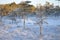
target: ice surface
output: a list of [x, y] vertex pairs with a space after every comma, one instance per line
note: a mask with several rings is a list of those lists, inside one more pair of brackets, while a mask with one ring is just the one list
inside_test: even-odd
[[[4, 17], [0, 20], [2, 20], [0, 23], [0, 40], [39, 40], [40, 36], [40, 29], [39, 25], [34, 24], [37, 22], [35, 21], [39, 21], [35, 16], [31, 16], [33, 17], [29, 16], [28, 19], [25, 19], [25, 23], [26, 21], [25, 26], [27, 29], [22, 29], [25, 27], [23, 25], [24, 21], [23, 23], [24, 19], [16, 17], [16, 20], [13, 20], [9, 18], [10, 17]], [[48, 22], [48, 24], [44, 24], [43, 27], [43, 40], [60, 40], [60, 18], [56, 17], [58, 18], [52, 17], [46, 17], [48, 18], [44, 20]], [[13, 24], [12, 22], [13, 21]]]

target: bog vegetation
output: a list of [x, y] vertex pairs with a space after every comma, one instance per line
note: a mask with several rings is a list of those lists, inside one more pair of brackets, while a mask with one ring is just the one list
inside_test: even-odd
[[0, 17], [1, 15], [5, 16], [9, 14], [11, 12], [18, 8], [22, 9], [20, 10], [25, 9], [22, 11], [25, 11], [26, 13], [26, 11], [34, 13], [35, 12], [38, 10], [38, 11], [42, 11], [45, 10], [45, 14], [47, 15], [51, 15], [55, 13], [55, 17], [56, 15], [60, 15], [60, 7], [58, 5], [56, 6], [55, 7], [53, 3], [51, 4], [48, 2], [45, 3], [45, 5], [40, 5], [42, 4], [37, 5], [37, 7], [35, 7], [35, 6], [28, 3], [22, 2], [21, 2], [18, 4], [17, 5], [14, 1], [13, 3], [7, 4], [3, 4], [1, 5], [0, 3]]

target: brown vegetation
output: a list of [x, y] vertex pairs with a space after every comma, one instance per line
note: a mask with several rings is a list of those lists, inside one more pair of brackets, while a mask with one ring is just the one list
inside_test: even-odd
[[[9, 4], [0, 5], [0, 15], [5, 15], [3, 16], [8, 15], [8, 13], [13, 11], [14, 9], [19, 8], [23, 8], [28, 10], [26, 11], [33, 12], [35, 11], [35, 7], [32, 5], [23, 3], [22, 5], [22, 3], [18, 4], [17, 5], [14, 1], [13, 3]], [[27, 5], [29, 6], [26, 6]]]

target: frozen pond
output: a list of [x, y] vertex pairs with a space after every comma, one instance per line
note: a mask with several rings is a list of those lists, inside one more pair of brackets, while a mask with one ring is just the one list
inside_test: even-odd
[[[23, 21], [25, 20], [18, 17], [16, 17], [16, 20], [10, 19], [10, 17], [3, 17], [1, 20], [3, 21], [0, 21], [0, 40], [39, 40], [40, 34], [40, 32], [39, 25], [35, 24], [37, 20], [38, 22], [38, 19], [34, 16], [28, 16], [27, 20], [26, 18], [25, 21], [26, 22], [25, 25], [26, 29], [22, 29], [24, 28]], [[48, 18], [44, 20], [49, 23], [47, 24], [44, 23], [43, 26], [43, 39], [46, 40], [60, 40], [60, 18], [58, 17], [46, 17]]]

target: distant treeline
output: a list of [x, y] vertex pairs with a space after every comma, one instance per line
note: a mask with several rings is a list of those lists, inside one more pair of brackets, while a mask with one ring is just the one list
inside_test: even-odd
[[22, 10], [23, 8], [23, 12], [32, 12], [33, 13], [37, 11], [40, 12], [44, 12], [44, 14], [49, 15], [60, 15], [60, 7], [58, 6], [54, 6], [53, 2], [51, 5], [49, 2], [44, 3], [46, 4], [44, 5], [39, 4], [39, 6], [35, 7], [35, 6], [28, 3], [22, 2], [18, 4], [17, 4], [15, 2], [8, 4], [6, 4], [2, 5], [4, 4], [0, 5], [0, 16], [2, 16], [3, 14], [3, 16], [7, 15], [11, 12], [18, 8]]
[[4, 15], [2, 16], [9, 15], [7, 14], [13, 11], [18, 8], [22, 10], [23, 8], [23, 11], [34, 12], [35, 10], [35, 9], [34, 5], [31, 5], [27, 3], [22, 2], [18, 4], [17, 5], [14, 1], [13, 3], [9, 4], [0, 5], [0, 15]]
[[57, 16], [60, 15], [60, 6], [59, 5], [55, 6], [54, 5], [53, 3], [51, 4], [48, 2], [47, 1], [45, 5], [41, 5], [41, 3], [38, 7], [37, 5], [37, 10], [41, 12], [45, 11], [44, 12], [44, 14], [49, 15], [55, 16], [53, 15]]

